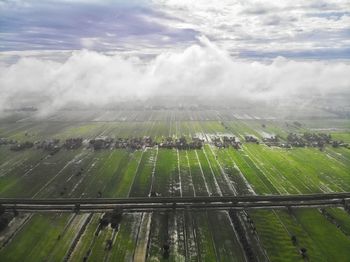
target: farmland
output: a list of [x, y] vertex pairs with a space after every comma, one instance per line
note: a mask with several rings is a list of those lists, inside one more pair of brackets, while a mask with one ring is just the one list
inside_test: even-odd
[[[16, 114], [0, 119], [0, 137], [10, 140], [35, 142], [39, 140], [83, 137], [84, 145], [74, 150], [62, 149], [53, 155], [34, 147], [18, 151], [10, 150], [10, 145], [0, 145], [0, 198], [20, 197], [31, 198], [148, 197], [153, 194], [176, 197], [189, 196], [268, 195], [304, 194], [334, 192], [350, 192], [350, 149], [345, 147], [300, 147], [286, 148], [245, 142], [245, 135], [253, 135], [260, 141], [267, 135], [278, 135], [286, 142], [288, 133], [327, 132], [335, 139], [350, 143], [350, 121], [346, 119], [330, 120], [311, 119], [293, 120], [209, 110], [141, 110], [96, 112], [84, 111], [60, 112], [45, 118], [38, 119], [31, 115]], [[124, 213], [118, 227], [100, 225], [102, 213], [62, 213], [18, 214], [0, 234], [0, 258], [4, 261], [216, 261], [319, 261], [350, 261], [350, 214], [342, 207], [322, 208], [289, 208], [274, 210], [217, 211], [177, 210], [164, 212]], [[141, 149], [113, 148], [94, 150], [86, 145], [87, 140], [101, 137], [122, 138], [151, 136], [158, 145]], [[201, 149], [162, 148], [158, 146], [166, 137], [182, 138], [200, 137], [204, 141]], [[240, 150], [229, 147], [220, 148], [213, 144], [212, 137], [224, 135], [237, 137], [242, 143]], [[164, 251], [165, 244], [169, 246], [169, 251]]]

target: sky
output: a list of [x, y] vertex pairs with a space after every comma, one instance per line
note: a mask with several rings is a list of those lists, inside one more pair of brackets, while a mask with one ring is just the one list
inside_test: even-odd
[[77, 50], [84, 48], [97, 51], [113, 51], [136, 52], [140, 54], [157, 54], [165, 50], [182, 48], [198, 42], [198, 37], [203, 35], [231, 53], [240, 57], [271, 58], [279, 56], [299, 58], [328, 59], [350, 59], [350, 0], [309, 0], [284, 1], [230, 0], [213, 1], [197, 0], [142, 0], [138, 1], [78, 0], [69, 1], [47, 0], [40, 1], [30, 0], [1, 0], [0, 5], [0, 51]]
[[192, 94], [248, 96], [259, 99], [298, 95], [306, 91], [326, 95], [332, 92], [349, 92], [350, 30], [350, 0], [297, 0], [293, 1], [281, 0], [222, 0], [218, 1], [192, 0], [114, 0], [41, 0], [0, 0], [0, 109], [10, 107], [18, 101], [31, 96], [45, 95], [53, 108], [60, 108], [72, 100], [100, 104], [118, 101], [126, 97], [149, 97], [156, 94]]

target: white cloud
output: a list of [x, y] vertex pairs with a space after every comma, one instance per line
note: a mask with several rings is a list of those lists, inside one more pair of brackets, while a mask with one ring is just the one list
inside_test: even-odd
[[77, 50], [84, 48], [101, 51], [119, 51], [152, 54], [159, 54], [164, 50], [172, 51], [194, 43], [198, 35], [204, 35], [233, 54], [239, 53], [243, 57], [251, 57], [252, 59], [273, 58], [280, 55], [297, 58], [330, 59], [349, 59], [349, 43], [350, 5], [348, 0], [297, 0], [293, 1], [279, 0], [222, 0], [218, 1], [196, 0], [143, 0], [115, 1], [79, 0], [69, 1], [45, 0], [41, 1], [27, 0], [0, 1], [0, 13], [4, 30], [0, 34], [0, 51], [57, 50]]
[[220, 49], [205, 38], [201, 38], [202, 46], [196, 45], [191, 46], [180, 52], [165, 52], [151, 60], [144, 61], [135, 56], [126, 58], [117, 54], [113, 55], [106, 55], [85, 50], [74, 52], [65, 62], [60, 62], [37, 58], [23, 58], [11, 65], [0, 65], [0, 105], [4, 108], [10, 107], [23, 101], [41, 101], [36, 104], [45, 112], [55, 110], [63, 107], [69, 103], [80, 103], [88, 105], [105, 105], [133, 98], [145, 99], [156, 96], [188, 95], [205, 96], [222, 96], [226, 97], [260, 99], [264, 100], [294, 97], [312, 93], [324, 94], [346, 92], [350, 91], [350, 80], [348, 76], [350, 65], [339, 61], [328, 62], [322, 61], [294, 61], [280, 57], [267, 64], [265, 63], [233, 59], [226, 51]]
[[[350, 5], [348, 0], [336, 0], [322, 1], [316, 0], [308, 1], [300, 0], [292, 1], [230, 0], [210, 1], [202, 0], [153, 0], [156, 6], [164, 12], [180, 20], [168, 21], [173, 27], [184, 28], [191, 28], [205, 35], [225, 48], [232, 50], [253, 50], [259, 52], [298, 51], [311, 51], [322, 48], [348, 48], [348, 33], [343, 33], [349, 30], [350, 18]], [[329, 34], [328, 38], [324, 37], [320, 38], [324, 34]]]

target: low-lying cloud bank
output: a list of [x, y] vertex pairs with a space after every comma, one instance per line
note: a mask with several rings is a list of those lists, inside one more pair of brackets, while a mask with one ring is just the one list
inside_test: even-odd
[[36, 58], [23, 58], [11, 65], [1, 65], [0, 70], [0, 110], [17, 106], [21, 103], [31, 103], [31, 101], [41, 101], [35, 105], [44, 112], [51, 112], [61, 108], [68, 104], [75, 103], [94, 106], [101, 106], [131, 99], [146, 99], [158, 96], [220, 96], [245, 99], [245, 98], [261, 100], [286, 99], [314, 94], [327, 95], [333, 93], [350, 93], [350, 64], [338, 61], [329, 62], [321, 61], [294, 61], [279, 57], [268, 63], [236, 60], [204, 38], [200, 40], [202, 45], [193, 45], [180, 52], [171, 52], [162, 54], [149, 61], [144, 61], [137, 57], [126, 58], [118, 55], [110, 56], [95, 52], [84, 50], [75, 52], [64, 62], [58, 62]]

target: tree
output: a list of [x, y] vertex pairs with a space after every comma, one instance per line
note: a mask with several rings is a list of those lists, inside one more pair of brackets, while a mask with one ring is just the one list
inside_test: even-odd
[[300, 249], [300, 253], [303, 259], [307, 258], [308, 257], [307, 253], [307, 249], [303, 247], [301, 248]]
[[6, 228], [9, 222], [7, 217], [1, 216], [0, 219], [0, 231], [1, 231]]
[[170, 248], [170, 246], [167, 242], [163, 244], [163, 258], [165, 259], [169, 258]]
[[118, 208], [115, 208], [112, 212], [110, 220], [111, 224], [111, 227], [116, 229], [118, 228], [120, 223], [122, 219], [122, 209]]
[[78, 203], [76, 203], [74, 207], [74, 212], [77, 213], [80, 211], [80, 204]]
[[0, 216], [4, 214], [6, 210], [6, 208], [2, 205], [0, 203]]

